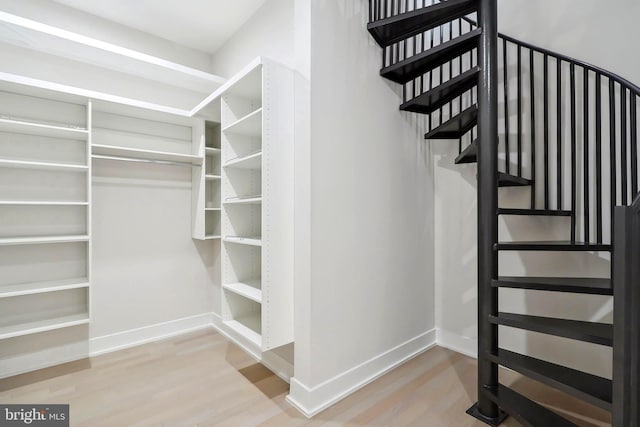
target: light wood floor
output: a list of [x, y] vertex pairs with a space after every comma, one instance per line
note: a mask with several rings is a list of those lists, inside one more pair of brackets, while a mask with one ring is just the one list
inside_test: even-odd
[[[71, 425], [76, 426], [237, 426], [241, 427], [264, 426], [282, 427], [295, 426], [402, 426], [441, 427], [485, 426], [463, 413], [475, 400], [475, 360], [441, 348], [430, 350], [384, 376], [310, 420], [301, 415], [285, 401], [288, 385], [252, 359], [236, 346], [214, 331], [202, 331], [32, 373], [0, 380], [0, 403], [69, 403], [71, 407]], [[608, 426], [611, 420], [607, 413], [508, 372], [504, 372], [504, 382], [540, 401], [561, 411], [581, 426]], [[514, 420], [508, 420], [504, 426], [519, 426]]]

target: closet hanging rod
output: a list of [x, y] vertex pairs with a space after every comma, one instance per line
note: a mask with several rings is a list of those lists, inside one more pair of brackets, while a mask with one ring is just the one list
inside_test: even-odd
[[200, 165], [193, 164], [189, 163], [161, 160], [145, 159], [129, 157], [117, 156], [110, 156], [104, 155], [92, 154], [91, 156], [92, 158], [109, 160], [113, 160], [131, 162], [149, 163], [153, 164], [170, 165], [188, 167], [199, 167]]

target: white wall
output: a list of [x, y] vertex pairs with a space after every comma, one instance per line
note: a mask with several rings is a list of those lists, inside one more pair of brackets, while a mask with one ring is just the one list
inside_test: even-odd
[[257, 56], [266, 56], [292, 68], [295, 64], [294, 45], [294, 11], [297, 6], [294, 0], [268, 0], [254, 14], [213, 56], [211, 69], [214, 74], [230, 77], [241, 69]]
[[191, 172], [189, 168], [102, 160], [94, 160], [92, 181], [93, 193], [93, 256], [92, 297], [93, 305], [91, 331], [92, 351], [98, 353], [140, 338], [129, 331], [148, 327], [145, 338], [152, 337], [159, 329], [161, 334], [176, 332], [193, 325], [200, 326], [211, 319], [208, 313], [220, 305], [219, 266], [219, 243], [210, 241], [196, 241], [191, 238]]
[[[475, 354], [477, 338], [476, 284], [477, 278], [476, 236], [477, 232], [476, 165], [453, 165], [457, 152], [457, 143], [434, 144], [436, 203], [435, 225], [436, 233], [436, 263], [437, 327], [442, 344], [469, 354]], [[499, 1], [500, 32], [618, 73], [636, 83], [640, 83], [640, 62], [636, 55], [628, 55], [629, 41], [638, 37], [638, 31], [631, 23], [640, 10], [637, 2], [549, 1], [530, 2], [517, 0]], [[501, 344], [511, 349], [607, 377], [611, 375], [611, 350], [600, 346], [501, 328]], [[501, 290], [501, 310], [538, 315], [563, 317], [581, 320], [612, 322], [612, 298], [596, 296], [570, 295], [529, 291]], [[501, 254], [500, 273], [504, 275], [600, 277], [608, 277], [610, 264], [606, 256], [575, 253], [520, 253]], [[567, 218], [549, 218], [505, 217], [499, 221], [501, 240], [567, 240], [571, 224]], [[530, 194], [528, 189], [500, 189], [500, 205], [506, 207], [526, 207]]]
[[433, 247], [433, 184], [429, 146], [422, 141], [421, 123], [414, 116], [398, 111], [400, 87], [379, 78], [381, 51], [366, 32], [367, 5], [361, 0], [321, 0], [311, 2], [310, 133], [310, 282], [299, 299], [296, 293], [296, 312], [306, 320], [296, 325], [296, 341], [304, 339], [304, 349], [296, 347], [295, 379], [292, 383], [290, 399], [308, 413], [313, 413], [414, 353], [428, 347], [435, 337], [429, 332], [434, 328]]
[[539, 0], [534, 2], [525, 0], [499, 0], [499, 28], [501, 32], [529, 42], [590, 63], [621, 75], [636, 84], [640, 84], [640, 56], [632, 54], [634, 41], [640, 37], [640, 30], [637, 24], [637, 18], [640, 14], [640, 3], [634, 0], [621, 0], [605, 2], [594, 0]]

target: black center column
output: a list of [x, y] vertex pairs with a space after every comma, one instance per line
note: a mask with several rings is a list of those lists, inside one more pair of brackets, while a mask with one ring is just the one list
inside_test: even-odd
[[493, 427], [498, 425], [507, 417], [485, 392], [496, 390], [498, 383], [498, 367], [487, 358], [487, 354], [496, 353], [498, 348], [498, 326], [489, 323], [489, 315], [498, 316], [498, 288], [492, 288], [492, 280], [498, 278], [498, 255], [494, 248], [498, 238], [497, 212], [498, 204], [498, 177], [497, 166], [498, 144], [498, 59], [497, 24], [497, 0], [478, 0], [478, 23], [482, 31], [478, 48], [478, 63], [481, 69], [481, 75], [478, 84], [478, 247], [478, 402], [466, 412]]

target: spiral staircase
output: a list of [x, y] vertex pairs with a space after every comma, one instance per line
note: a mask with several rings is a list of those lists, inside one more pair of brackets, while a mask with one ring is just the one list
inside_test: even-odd
[[[509, 414], [525, 426], [575, 426], [571, 420], [500, 383], [497, 367], [505, 367], [611, 412], [613, 427], [640, 427], [639, 401], [640, 321], [636, 308], [640, 302], [640, 216], [637, 113], [640, 88], [609, 71], [498, 33], [496, 0], [370, 0], [368, 31], [382, 49], [381, 76], [403, 86], [400, 110], [425, 115], [427, 125], [426, 140], [456, 140], [459, 148], [455, 164], [478, 163], [478, 401], [467, 413], [490, 425], [499, 425]], [[501, 348], [498, 326], [557, 336], [613, 348], [613, 379], [605, 378]], [[511, 288], [545, 291], [551, 299], [554, 292], [612, 296], [614, 300], [614, 320], [612, 324], [499, 312], [499, 288]], [[505, 251], [543, 251], [611, 254], [611, 275], [607, 277], [507, 277], [500, 275], [499, 253]], [[498, 241], [498, 216], [566, 217], [570, 219], [570, 239], [565, 241]], [[528, 188], [532, 198], [527, 208], [501, 208], [497, 202], [500, 187]]]

